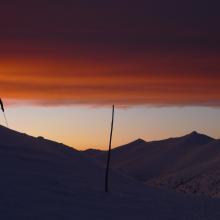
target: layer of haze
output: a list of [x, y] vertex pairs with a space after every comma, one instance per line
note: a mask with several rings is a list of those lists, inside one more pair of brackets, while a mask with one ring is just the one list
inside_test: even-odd
[[[7, 115], [10, 127], [17, 130], [36, 136], [41, 136], [58, 141], [79, 149], [96, 148], [103, 149], [107, 149], [108, 144], [111, 114], [111, 107], [107, 108], [66, 107], [49, 107], [45, 108], [39, 107], [19, 107], [17, 108], [11, 107], [7, 109]], [[115, 147], [129, 142], [139, 138], [147, 140], [157, 140], [172, 137], [184, 135], [195, 130], [202, 133], [205, 133], [216, 138], [220, 138], [220, 109], [216, 108], [200, 107], [170, 108], [157, 108], [138, 107], [127, 109], [116, 109], [115, 126], [113, 141], [113, 146]], [[3, 116], [1, 116], [1, 124], [4, 124]]]

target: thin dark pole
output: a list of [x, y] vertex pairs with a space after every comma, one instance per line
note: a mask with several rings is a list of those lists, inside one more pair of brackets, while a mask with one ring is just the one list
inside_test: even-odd
[[9, 128], [8, 123], [5, 113], [4, 105], [2, 100], [0, 97], [0, 106], [4, 116], [5, 121], [7, 128], [8, 126]]
[[4, 111], [3, 113], [5, 121], [7, 127], [9, 128], [8, 122]]
[[112, 107], [112, 116], [111, 129], [110, 136], [109, 147], [107, 159], [106, 171], [105, 178], [105, 192], [108, 192], [109, 190], [108, 184], [109, 174], [110, 161], [111, 155], [111, 150], [112, 138], [114, 123], [114, 104]]

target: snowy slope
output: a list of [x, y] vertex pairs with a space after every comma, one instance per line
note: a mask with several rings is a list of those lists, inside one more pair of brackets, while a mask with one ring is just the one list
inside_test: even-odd
[[[51, 183], [64, 184], [66, 188], [81, 190], [79, 191], [92, 190], [103, 191], [104, 169], [95, 162], [89, 158], [84, 156], [81, 152], [67, 146], [42, 138], [35, 138], [28, 135], [13, 131], [3, 127], [0, 127], [0, 135], [1, 139], [0, 148], [0, 171], [4, 174], [10, 176], [10, 182], [13, 182], [13, 178], [24, 178], [24, 182], [32, 181], [36, 176], [36, 180], [32, 182], [41, 184], [41, 183], [50, 185]], [[120, 180], [123, 184], [124, 180], [127, 186], [131, 183], [130, 178], [122, 177], [115, 173], [115, 178], [113, 179]], [[113, 187], [117, 188], [118, 183], [114, 185], [113, 181]]]
[[[112, 167], [134, 178], [147, 184], [147, 185], [172, 189], [186, 193], [199, 194], [210, 196], [220, 197], [220, 165], [220, 141], [196, 132], [193, 132], [182, 137], [168, 139], [160, 141], [146, 142], [140, 139], [126, 145], [117, 148], [112, 151]], [[99, 153], [101, 152], [90, 154], [91, 156], [101, 163], [103, 163], [106, 156], [106, 152]]]
[[172, 192], [149, 188], [117, 173], [111, 171], [110, 186], [111, 192], [107, 194], [103, 192], [104, 169], [78, 151], [58, 143], [40, 138], [36, 138], [10, 130], [0, 126], [0, 136], [1, 140], [0, 147], [0, 219], [19, 220], [29, 219], [50, 220], [73, 219], [82, 220], [93, 219], [98, 220], [107, 219], [124, 219], [128, 220], [135, 219], [155, 219], [159, 220], [186, 219], [219, 219], [220, 215], [219, 211], [220, 201], [206, 198], [186, 197]]
[[216, 140], [206, 145], [201, 146], [199, 150], [194, 154], [192, 158], [194, 161], [193, 165], [181, 170], [177, 172], [174, 172], [160, 176], [147, 182], [148, 185], [170, 188], [174, 189], [181, 192], [198, 194], [211, 196], [214, 197], [220, 197], [220, 140]]
[[[112, 165], [115, 169], [120, 170], [125, 173], [133, 177], [138, 180], [145, 181], [159, 176], [167, 173], [174, 172], [193, 165], [196, 161], [195, 162], [194, 158], [201, 149], [201, 146], [205, 145], [214, 141], [214, 139], [204, 135], [193, 132], [189, 134], [182, 137], [168, 139], [160, 141], [146, 142], [140, 139], [126, 145], [116, 148], [112, 152]], [[104, 152], [96, 156], [96, 159], [101, 162], [105, 162], [106, 153]], [[206, 157], [203, 159], [206, 160]]]

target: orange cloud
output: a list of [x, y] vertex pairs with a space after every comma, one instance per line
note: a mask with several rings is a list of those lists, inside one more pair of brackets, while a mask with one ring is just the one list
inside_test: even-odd
[[19, 55], [0, 57], [0, 93], [3, 98], [40, 105], [66, 105], [75, 104], [98, 105], [106, 105], [115, 104], [121, 106], [146, 105], [197, 105], [220, 106], [220, 56], [214, 52], [204, 54], [189, 52], [165, 52], [125, 53], [117, 54], [117, 50], [114, 54], [103, 53], [98, 50], [94, 56], [91, 52], [78, 52], [74, 55], [67, 54], [61, 52], [62, 56], [57, 52], [52, 55], [42, 53], [37, 56], [17, 56]]

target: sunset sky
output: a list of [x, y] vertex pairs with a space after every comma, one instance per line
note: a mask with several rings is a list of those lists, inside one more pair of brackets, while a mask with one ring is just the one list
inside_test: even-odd
[[[140, 137], [149, 140], [158, 139], [182, 135], [193, 130], [203, 132], [220, 139], [220, 15], [219, 11], [220, 5], [219, 1], [172, 0], [126, 1], [121, 0], [101, 1], [96, 0], [90, 1], [51, 0], [27, 1], [20, 1], [6, 1], [0, 4], [0, 96], [6, 103], [7, 117], [11, 128], [36, 136], [41, 135], [64, 143], [80, 149], [92, 147], [103, 148], [107, 147], [112, 104], [116, 104], [116, 121], [113, 145], [116, 146]], [[0, 122], [4, 125], [2, 116]]]

